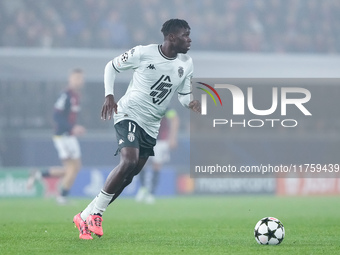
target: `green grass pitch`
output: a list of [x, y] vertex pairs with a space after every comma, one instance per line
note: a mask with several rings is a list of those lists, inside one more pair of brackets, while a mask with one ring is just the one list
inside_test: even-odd
[[[105, 213], [103, 223], [104, 235], [101, 239], [95, 236], [93, 240], [79, 240], [77, 230], [72, 222], [73, 216], [86, 206], [89, 200], [79, 199], [72, 200], [72, 205], [64, 206], [58, 206], [53, 199], [1, 199], [0, 204], [1, 221], [0, 226], [0, 254], [74, 254], [149, 254], [281, 254], [340, 254], [340, 208], [339, 197], [283, 197], [261, 196], [230, 196], [206, 197], [191, 196], [183, 197], [158, 199], [155, 205], [138, 204], [132, 199], [121, 199], [112, 204]], [[283, 222], [286, 232], [286, 237], [280, 245], [274, 246], [266, 246], [257, 244], [253, 235], [253, 230], [257, 221], [266, 216], [275, 216]]]

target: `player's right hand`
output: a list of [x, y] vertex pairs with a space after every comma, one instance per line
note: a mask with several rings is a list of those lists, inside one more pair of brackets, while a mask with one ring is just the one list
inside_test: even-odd
[[113, 110], [117, 115], [117, 107], [118, 107], [114, 99], [114, 96], [112, 95], [107, 95], [105, 98], [104, 105], [103, 103], [101, 114], [101, 119], [107, 120], [105, 119], [111, 119], [111, 118], [113, 114]]
[[201, 113], [201, 105], [200, 101], [196, 100], [194, 100], [189, 103], [189, 108], [193, 110], [194, 112]]
[[86, 130], [83, 126], [79, 125], [75, 125], [72, 129], [71, 133], [73, 134], [71, 135], [79, 136], [84, 135], [86, 132]]

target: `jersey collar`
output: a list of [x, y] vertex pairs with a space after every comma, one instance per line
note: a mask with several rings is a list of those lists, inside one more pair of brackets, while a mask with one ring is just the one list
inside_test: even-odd
[[161, 49], [161, 45], [158, 45], [158, 49], [161, 56], [168, 60], [174, 60], [178, 57], [177, 56], [173, 58], [170, 58], [164, 55]]

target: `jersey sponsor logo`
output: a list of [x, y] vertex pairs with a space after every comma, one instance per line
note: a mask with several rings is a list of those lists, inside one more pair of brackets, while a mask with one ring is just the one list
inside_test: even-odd
[[170, 94], [172, 90], [172, 88], [171, 88], [173, 84], [171, 82], [170, 76], [168, 76], [162, 75], [158, 81], [151, 87], [151, 91], [149, 95], [152, 97], [152, 100], [154, 104], [160, 105]]
[[150, 65], [146, 67], [151, 70], [156, 70], [155, 66], [153, 65], [155, 64], [148, 64]]
[[184, 69], [181, 65], [178, 69], [178, 74], [180, 78], [183, 76], [184, 72]]

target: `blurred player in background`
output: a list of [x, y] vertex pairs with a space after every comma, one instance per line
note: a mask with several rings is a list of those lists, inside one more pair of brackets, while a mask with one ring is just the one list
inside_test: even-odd
[[170, 108], [166, 113], [164, 118], [162, 119], [157, 140], [157, 143], [154, 148], [154, 155], [151, 159], [152, 164], [150, 174], [150, 181], [148, 186], [147, 183], [147, 175], [145, 171], [141, 171], [139, 175], [140, 185], [141, 185], [137, 193], [136, 198], [136, 202], [144, 202], [148, 204], [153, 204], [155, 201], [155, 191], [158, 185], [159, 181], [159, 174], [164, 164], [170, 160], [170, 150], [177, 147], [177, 138], [179, 126], [179, 119], [175, 110]]
[[[120, 157], [120, 162], [109, 174], [101, 191], [83, 211], [74, 216], [73, 220], [79, 231], [79, 239], [92, 239], [91, 232], [99, 237], [103, 235], [102, 220], [102, 215], [110, 203], [112, 203], [131, 182], [134, 176], [140, 172], [150, 156], [154, 155], [153, 147], [155, 146], [161, 121], [165, 114], [172, 97], [176, 93], [182, 105], [196, 112], [200, 112], [201, 108], [200, 101], [192, 100], [191, 89], [191, 80], [193, 73], [193, 65], [192, 60], [189, 56], [185, 55], [191, 47], [190, 28], [186, 20], [170, 19], [164, 23], [161, 30], [164, 36], [163, 44], [152, 44], [145, 46], [137, 46], [108, 62], [105, 67], [104, 74], [105, 99], [101, 114], [102, 120], [111, 119], [114, 112], [114, 121]], [[114, 96], [114, 83], [116, 74], [129, 69], [134, 70], [132, 79], [124, 96], [116, 103]]]
[[82, 69], [75, 69], [69, 74], [68, 86], [64, 92], [60, 95], [55, 104], [53, 117], [55, 126], [55, 134], [53, 138], [53, 141], [59, 157], [62, 163], [62, 167], [58, 166], [53, 167], [43, 170], [34, 170], [28, 180], [27, 187], [31, 189], [36, 180], [48, 177], [57, 177], [62, 178], [60, 194], [57, 197], [57, 202], [62, 205], [67, 203], [67, 196], [81, 167], [81, 152], [77, 136], [83, 135], [86, 131], [84, 127], [76, 124], [77, 115], [80, 110], [80, 92], [84, 85], [84, 77]]

